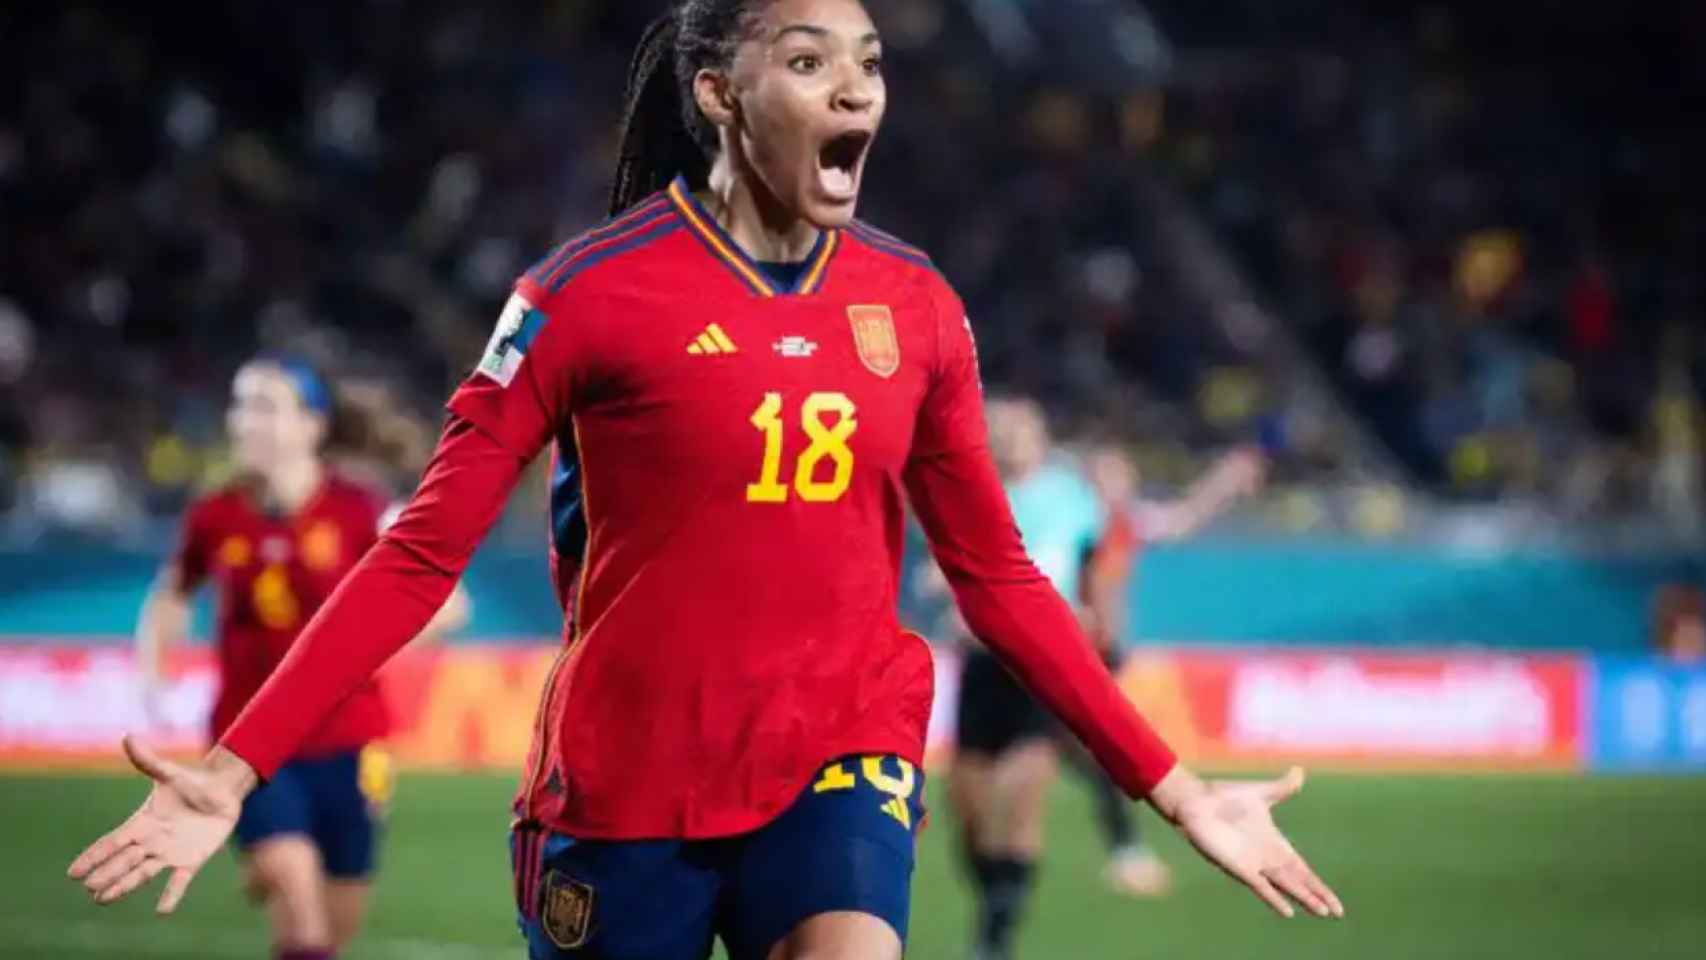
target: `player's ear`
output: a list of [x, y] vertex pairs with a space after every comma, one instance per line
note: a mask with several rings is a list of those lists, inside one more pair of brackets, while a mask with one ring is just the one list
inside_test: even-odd
[[698, 108], [711, 123], [719, 127], [726, 127], [734, 125], [737, 102], [731, 81], [728, 75], [723, 71], [706, 68], [695, 73], [693, 91]]

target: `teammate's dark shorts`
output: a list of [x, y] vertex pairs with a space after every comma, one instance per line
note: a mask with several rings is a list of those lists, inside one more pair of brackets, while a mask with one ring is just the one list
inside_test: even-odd
[[280, 768], [272, 779], [245, 799], [235, 831], [237, 847], [246, 851], [266, 840], [288, 835], [304, 835], [318, 848], [327, 876], [351, 881], [369, 876], [375, 867], [378, 827], [382, 808], [390, 792], [390, 761], [379, 747], [370, 747], [291, 762]]
[[1056, 721], [991, 653], [979, 648], [966, 653], [961, 676], [956, 727], [957, 750], [997, 754], [1027, 740], [1052, 738], [1058, 733]]
[[732, 960], [764, 960], [772, 946], [808, 918], [826, 912], [853, 911], [881, 917], [906, 940], [915, 837], [923, 814], [923, 774], [910, 764], [892, 756], [844, 759], [827, 765], [782, 816], [751, 833], [717, 840], [586, 841], [521, 825], [510, 836], [520, 926], [534, 960], [705, 960], [715, 937], [722, 940]]

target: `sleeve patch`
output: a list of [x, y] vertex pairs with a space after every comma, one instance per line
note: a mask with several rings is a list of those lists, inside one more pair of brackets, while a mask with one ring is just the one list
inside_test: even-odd
[[546, 316], [518, 293], [511, 296], [501, 315], [476, 372], [507, 388], [513, 380], [526, 356], [527, 352], [546, 320]]

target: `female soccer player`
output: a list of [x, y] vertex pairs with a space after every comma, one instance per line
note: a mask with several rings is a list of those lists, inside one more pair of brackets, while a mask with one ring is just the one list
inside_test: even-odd
[[1125, 700], [1080, 633], [1072, 612], [1025, 557], [987, 451], [971, 331], [959, 301], [919, 251], [852, 219], [866, 158], [886, 106], [879, 37], [858, 0], [685, 0], [647, 31], [633, 64], [611, 221], [557, 250], [519, 280], [483, 359], [449, 403], [450, 418], [420, 490], [202, 764], [169, 764], [133, 742], [131, 757], [156, 783], [140, 811], [77, 858], [70, 872], [104, 903], [171, 869], [159, 909], [175, 909], [195, 872], [231, 830], [242, 797], [273, 773], [314, 725], [429, 619], [530, 459], [554, 443], [554, 555], [583, 558], [562, 654], [547, 683], [511, 840], [520, 920], [534, 957], [702, 959], [719, 936], [738, 960], [900, 957], [904, 940], [933, 666], [923, 640], [898, 629], [896, 603], [904, 503], [910, 499], [969, 624], [1087, 744], [1129, 795], [1146, 796], [1208, 856], [1288, 915], [1287, 894], [1325, 917], [1341, 908], [1276, 829], [1268, 808], [1299, 788], [1298, 775], [1269, 783], [1205, 784], [1180, 764]]
[[[165, 652], [187, 637], [194, 591], [211, 579], [219, 590], [219, 622], [216, 646], [221, 685], [210, 723], [216, 741], [277, 664], [307, 621], [378, 538], [384, 499], [327, 469], [323, 457], [335, 413], [330, 385], [307, 363], [285, 356], [263, 356], [241, 367], [234, 380], [227, 425], [239, 477], [232, 485], [191, 505], [177, 551], [165, 565], [145, 603], [136, 636], [145, 689], [158, 688]], [[326, 956], [352, 939], [361, 924], [375, 858], [377, 813], [390, 791], [388, 761], [374, 743], [387, 732], [387, 713], [375, 683], [362, 683], [306, 737], [269, 783], [245, 799], [234, 827], [250, 893], [267, 907], [276, 957], [301, 959]], [[466, 604], [451, 602], [427, 630], [453, 629]]]

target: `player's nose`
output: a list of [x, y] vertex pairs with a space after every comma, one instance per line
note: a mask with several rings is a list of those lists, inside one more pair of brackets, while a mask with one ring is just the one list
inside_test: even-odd
[[875, 103], [875, 96], [865, 92], [849, 89], [838, 95], [836, 103], [837, 108], [844, 111], [858, 113], [869, 112]]
[[850, 76], [846, 76], [835, 91], [833, 105], [836, 110], [854, 113], [866, 113], [872, 110], [877, 101], [877, 95], [873, 81], [860, 70], [855, 70]]

